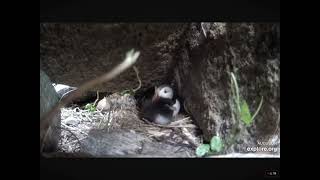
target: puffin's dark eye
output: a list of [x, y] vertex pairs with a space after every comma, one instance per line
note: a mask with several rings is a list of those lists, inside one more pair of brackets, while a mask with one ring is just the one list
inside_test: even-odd
[[164, 93], [167, 93], [166, 89], [165, 91], [164, 89]]

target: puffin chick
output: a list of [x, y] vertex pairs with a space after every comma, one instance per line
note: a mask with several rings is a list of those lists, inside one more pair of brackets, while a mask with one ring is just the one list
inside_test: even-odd
[[155, 90], [154, 95], [151, 100], [148, 101], [143, 105], [142, 110], [143, 117], [152, 122], [163, 125], [168, 124], [176, 117], [179, 112], [180, 108], [180, 103], [178, 99], [173, 99], [173, 92], [172, 88], [166, 85], [163, 85], [159, 87], [155, 87]]

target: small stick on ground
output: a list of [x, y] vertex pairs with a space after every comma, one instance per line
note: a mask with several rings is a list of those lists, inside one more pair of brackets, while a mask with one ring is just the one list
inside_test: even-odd
[[60, 124], [64, 126], [64, 127], [74, 131], [77, 131], [87, 136], [88, 136], [88, 134], [76, 128], [71, 127], [66, 125], [67, 124], [62, 123]]
[[189, 119], [191, 118], [189, 117], [184, 118], [173, 122], [169, 125], [181, 124], [180, 123]]
[[91, 122], [93, 122], [93, 120], [86, 114], [85, 113], [86, 118]]
[[166, 128], [195, 128], [196, 126], [191, 124], [187, 125], [182, 125], [178, 126], [180, 125], [175, 126], [171, 125], [163, 125], [157, 124], [150, 122], [147, 120], [143, 118], [144, 121], [148, 123], [146, 124], [149, 124], [149, 126], [156, 126]]

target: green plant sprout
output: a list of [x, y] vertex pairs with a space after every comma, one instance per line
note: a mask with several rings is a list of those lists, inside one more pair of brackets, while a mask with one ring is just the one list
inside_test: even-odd
[[[236, 119], [236, 123], [231, 131], [231, 137], [226, 140], [227, 144], [227, 146], [232, 145], [235, 141], [238, 134], [240, 133], [239, 123], [240, 119], [247, 127], [252, 125], [253, 121], [259, 112], [262, 106], [263, 102], [263, 96], [262, 96], [258, 107], [253, 116], [252, 116], [248, 105], [244, 98], [240, 96], [239, 89], [239, 87], [235, 76], [233, 72], [230, 73], [231, 79], [231, 90], [232, 94], [233, 104], [230, 104], [231, 109], [232, 113], [232, 119]], [[222, 140], [219, 136], [215, 136], [211, 138], [210, 144], [203, 144], [199, 146], [196, 150], [196, 154], [198, 157], [202, 157], [208, 154], [213, 154], [221, 152], [224, 148], [224, 144]], [[236, 108], [231, 108], [234, 107]]]
[[199, 146], [198, 147], [196, 150], [196, 154], [198, 157], [202, 157], [206, 155], [207, 154], [213, 154], [221, 152], [223, 149], [223, 143], [222, 139], [218, 136], [213, 136], [210, 141], [210, 144], [203, 144]]
[[235, 76], [234, 73], [231, 72], [231, 83], [232, 87], [231, 87], [233, 95], [234, 100], [235, 98], [235, 102], [237, 109], [237, 114], [244, 123], [246, 126], [250, 126], [252, 123], [254, 119], [260, 110], [263, 102], [263, 97], [262, 95], [261, 100], [257, 109], [253, 116], [251, 116], [250, 110], [248, 105], [246, 101], [241, 97], [240, 97], [238, 84]]
[[202, 157], [207, 154], [210, 150], [210, 145], [208, 144], [201, 144], [201, 145], [197, 147], [196, 151], [196, 155], [199, 157]]
[[88, 103], [87, 105], [86, 103], [85, 110], [89, 110], [87, 111], [92, 112], [96, 111], [96, 108], [94, 104], [92, 103]]

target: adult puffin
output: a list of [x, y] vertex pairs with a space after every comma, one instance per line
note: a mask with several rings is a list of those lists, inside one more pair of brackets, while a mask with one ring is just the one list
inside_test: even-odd
[[173, 121], [175, 117], [176, 117], [180, 110], [180, 103], [178, 99], [177, 98], [173, 98], [174, 94], [173, 90], [170, 86], [166, 85], [162, 85], [160, 86], [155, 88], [154, 94], [151, 100], [150, 99], [143, 103], [142, 108], [142, 117], [152, 122], [163, 125], [168, 124]]

